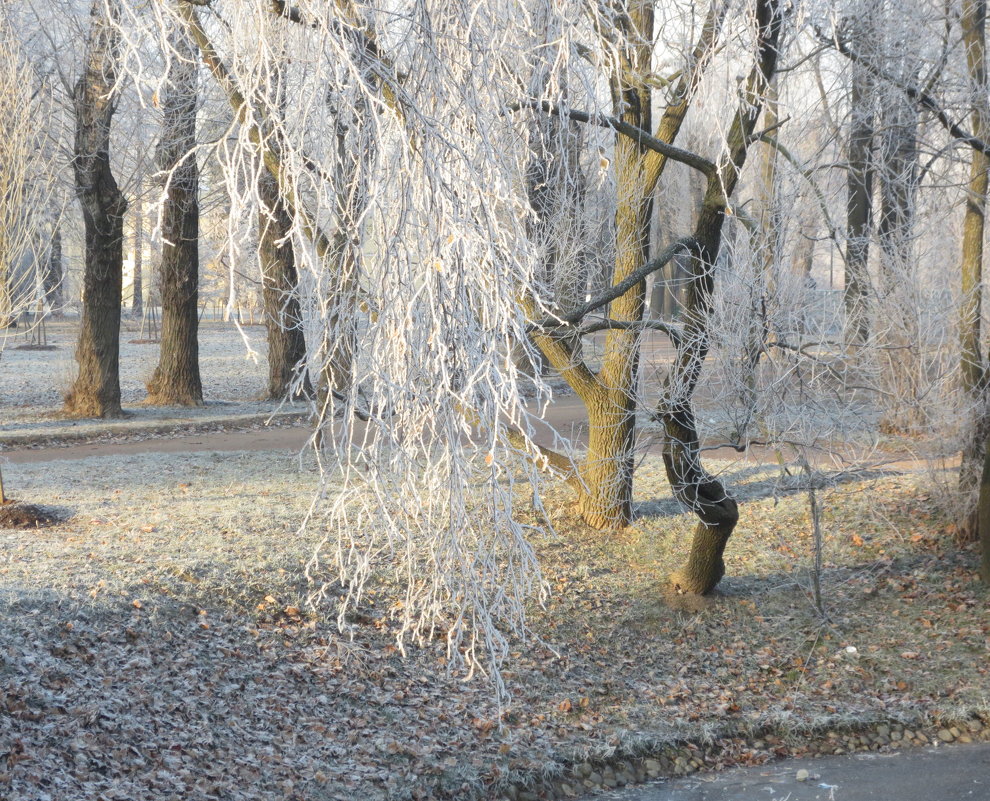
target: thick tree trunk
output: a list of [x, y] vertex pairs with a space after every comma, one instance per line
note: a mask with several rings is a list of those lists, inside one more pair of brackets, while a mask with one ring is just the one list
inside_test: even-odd
[[[121, 417], [119, 377], [119, 340], [121, 305], [123, 225], [126, 203], [112, 175], [109, 156], [110, 130], [116, 99], [114, 92], [119, 42], [114, 23], [107, 17], [103, 0], [94, 0], [85, 68], [75, 87], [73, 99], [76, 120], [73, 164], [76, 188], [82, 209], [85, 229], [85, 264], [82, 324], [76, 352], [80, 372], [65, 398], [65, 413], [83, 417]], [[116, 13], [116, 6], [110, 5], [110, 13]]]
[[[638, 387], [639, 331], [609, 330], [606, 334], [598, 387], [587, 405], [589, 425], [589, 449], [580, 473], [585, 486], [579, 498], [579, 508], [585, 521], [595, 528], [623, 527], [631, 521], [636, 416]], [[650, 220], [652, 215], [652, 193], [648, 192], [644, 160], [646, 149], [627, 137], [617, 136], [615, 146], [617, 201], [615, 216], [616, 257], [611, 284], [620, 283], [648, 260]], [[623, 121], [647, 131], [652, 130], [650, 91], [638, 77], [649, 71], [652, 49], [654, 17], [652, 3], [642, 0], [629, 6], [627, 40], [630, 44], [621, 58], [622, 63], [612, 85], [613, 102]], [[614, 321], [635, 323], [642, 320], [645, 307], [645, 281], [609, 304], [609, 318]]]
[[198, 357], [198, 307], [199, 239], [198, 169], [194, 152], [195, 142], [197, 94], [197, 63], [191, 43], [180, 33], [173, 37], [175, 52], [169, 71], [169, 84], [163, 103], [163, 130], [159, 156], [161, 169], [167, 174], [167, 197], [163, 212], [162, 233], [163, 243], [160, 273], [160, 288], [162, 304], [162, 327], [159, 364], [147, 386], [149, 404], [195, 406], [204, 403]]
[[281, 199], [276, 179], [266, 170], [259, 177], [259, 249], [263, 278], [263, 299], [268, 339], [268, 354], [269, 376], [265, 399], [280, 400], [291, 394], [295, 397], [312, 397], [312, 389], [306, 367], [306, 349], [298, 291], [298, 278], [292, 244], [288, 236], [291, 226], [291, 218]]

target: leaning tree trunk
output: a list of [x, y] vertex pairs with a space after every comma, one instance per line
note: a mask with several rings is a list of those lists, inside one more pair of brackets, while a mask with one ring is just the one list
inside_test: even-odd
[[177, 33], [172, 38], [174, 51], [169, 71], [169, 86], [163, 102], [163, 131], [159, 155], [160, 167], [166, 174], [167, 194], [163, 212], [162, 233], [163, 244], [160, 272], [160, 287], [162, 306], [162, 327], [159, 364], [147, 386], [148, 394], [147, 402], [151, 404], [195, 406], [204, 403], [198, 357], [198, 307], [199, 237], [198, 170], [194, 149], [195, 145], [198, 65], [192, 46], [184, 34]]
[[[74, 89], [75, 134], [73, 163], [76, 189], [82, 209], [85, 231], [85, 264], [81, 329], [75, 355], [79, 368], [78, 376], [65, 397], [65, 410], [69, 415], [84, 417], [121, 417], [119, 377], [119, 341], [121, 308], [123, 223], [126, 202], [112, 175], [109, 153], [111, 123], [116, 101], [115, 87], [119, 42], [114, 23], [106, 15], [104, 0], [94, 0], [91, 13], [93, 19], [86, 51], [85, 68]], [[110, 5], [110, 14], [116, 13], [116, 6]]]
[[776, 69], [783, 14], [778, 0], [757, 0], [758, 60], [747, 81], [745, 91], [726, 139], [726, 147], [717, 169], [709, 174], [708, 186], [695, 232], [696, 248], [692, 278], [688, 291], [684, 327], [655, 417], [665, 427], [664, 458], [667, 476], [676, 497], [699, 517], [687, 563], [670, 577], [677, 591], [702, 594], [712, 591], [724, 574], [723, 552], [738, 520], [737, 505], [720, 481], [708, 474], [701, 463], [699, 438], [692, 409], [692, 400], [703, 365], [709, 351], [715, 265], [720, 249], [727, 202], [737, 183], [768, 87]]
[[277, 181], [267, 170], [259, 176], [259, 250], [263, 280], [263, 300], [268, 340], [268, 354], [269, 376], [265, 399], [280, 400], [291, 394], [295, 397], [311, 397], [313, 393], [306, 367], [306, 348], [298, 290], [298, 278], [292, 243], [289, 238], [292, 221], [279, 192]]

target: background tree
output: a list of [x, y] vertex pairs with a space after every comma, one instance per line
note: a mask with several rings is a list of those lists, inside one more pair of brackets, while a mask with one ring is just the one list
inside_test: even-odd
[[81, 329], [75, 355], [80, 370], [65, 399], [65, 411], [70, 415], [84, 417], [117, 417], [122, 415], [119, 379], [119, 341], [121, 310], [123, 243], [123, 220], [127, 204], [115, 180], [110, 163], [110, 140], [111, 122], [116, 109], [120, 38], [116, 22], [120, 7], [114, 0], [94, 0], [83, 68], [73, 90], [73, 106], [75, 117], [74, 170], [76, 190], [83, 213], [86, 250]]
[[169, 49], [168, 82], [163, 100], [163, 120], [158, 159], [166, 194], [162, 214], [162, 252], [159, 283], [162, 306], [162, 326], [159, 363], [148, 385], [148, 402], [153, 404], [195, 406], [204, 403], [199, 363], [198, 329], [199, 227], [199, 175], [196, 150], [196, 126], [198, 63], [194, 49], [185, 32], [177, 28]]
[[271, 400], [280, 400], [287, 397], [312, 397], [312, 391], [306, 367], [307, 353], [301, 308], [298, 293], [298, 278], [291, 236], [292, 226], [288, 212], [279, 192], [276, 179], [265, 169], [258, 177], [259, 205], [258, 215], [259, 237], [259, 257], [261, 261], [265, 323], [267, 328], [269, 377], [265, 397]]

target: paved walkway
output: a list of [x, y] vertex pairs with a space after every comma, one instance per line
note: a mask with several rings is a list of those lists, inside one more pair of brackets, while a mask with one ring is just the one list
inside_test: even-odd
[[[990, 743], [906, 750], [887, 754], [867, 753], [819, 759], [788, 760], [761, 767], [732, 769], [724, 772], [627, 788], [588, 798], [607, 799], [611, 801], [990, 801]], [[806, 780], [798, 781], [799, 771], [808, 771]]]
[[[81, 441], [76, 444], [54, 442], [28, 447], [16, 442], [0, 447], [0, 463], [31, 463], [144, 453], [179, 453], [208, 451], [279, 450], [296, 453], [306, 446], [312, 432], [306, 422], [268, 427], [264, 425], [265, 415], [256, 415], [249, 420], [245, 417], [190, 419], [189, 423], [215, 427], [230, 426], [231, 430], [184, 431], [177, 421], [175, 431], [159, 422], [139, 427], [132, 422], [123, 424], [106, 421], [105, 432], [117, 438], [110, 441]], [[549, 447], [559, 447], [559, 438], [555, 432], [579, 445], [585, 444], [587, 436], [586, 412], [579, 398], [565, 395], [554, 400], [545, 411], [542, 424], [537, 426], [534, 437], [539, 444]], [[728, 446], [706, 451], [705, 457], [734, 463], [765, 464], [778, 462], [776, 452], [755, 445], [743, 454]], [[911, 470], [922, 468], [924, 461], [906, 453], [881, 455], [872, 451], [856, 464], [844, 463], [842, 468], [862, 467]], [[838, 468], [827, 451], [808, 451], [807, 457], [812, 464], [819, 464], [826, 470]], [[653, 454], [659, 451], [660, 441], [657, 437], [643, 443], [642, 449]], [[46, 436], [58, 440], [57, 431], [46, 431]], [[74, 429], [68, 425], [65, 430], [74, 436]]]

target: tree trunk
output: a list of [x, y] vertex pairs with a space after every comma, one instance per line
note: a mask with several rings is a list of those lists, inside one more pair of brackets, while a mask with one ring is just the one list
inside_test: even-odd
[[[640, 332], [625, 330], [609, 330], [606, 334], [598, 387], [587, 405], [589, 428], [589, 448], [580, 473], [585, 486], [579, 498], [579, 508], [585, 521], [595, 528], [623, 527], [631, 521]], [[644, 167], [645, 148], [627, 137], [617, 135], [615, 143], [615, 163], [617, 194], [615, 218], [616, 254], [612, 280], [613, 287], [642, 266], [649, 259], [649, 235], [652, 212], [652, 192], [647, 191], [647, 178]], [[651, 93], [638, 77], [649, 71], [652, 53], [654, 15], [652, 3], [641, 0], [629, 6], [626, 36], [628, 46], [620, 58], [620, 67], [612, 82], [613, 104], [623, 120], [643, 130], [652, 130]], [[645, 281], [610, 303], [608, 315], [611, 320], [635, 323], [642, 320], [645, 307]]]
[[259, 177], [259, 249], [263, 278], [263, 299], [268, 339], [269, 378], [265, 398], [271, 400], [280, 400], [291, 394], [296, 397], [312, 397], [312, 388], [306, 367], [306, 349], [298, 291], [298, 278], [292, 244], [288, 237], [291, 226], [291, 218], [281, 199], [276, 179], [265, 170]]
[[143, 182], [139, 179], [135, 199], [133, 241], [134, 254], [133, 267], [132, 300], [131, 315], [135, 318], [143, 316], [143, 243], [144, 225], [143, 202], [142, 194], [143, 190]]
[[[116, 100], [115, 88], [119, 41], [114, 22], [107, 18], [105, 0], [94, 0], [91, 13], [92, 21], [86, 52], [85, 68], [74, 89], [73, 99], [76, 122], [73, 164], [76, 188], [84, 218], [86, 259], [84, 278], [82, 323], [76, 353], [80, 373], [64, 399], [66, 414], [83, 417], [121, 417], [119, 377], [119, 343], [122, 279], [123, 218], [126, 211], [126, 202], [112, 175], [109, 156], [110, 131]], [[109, 14], [117, 15], [117, 5], [110, 3]]]
[[163, 102], [163, 129], [159, 155], [160, 167], [166, 174], [167, 196], [163, 212], [162, 231], [163, 244], [160, 272], [160, 288], [162, 304], [162, 327], [159, 364], [147, 386], [149, 404], [195, 406], [204, 403], [198, 357], [198, 305], [199, 239], [198, 170], [194, 149], [195, 145], [198, 65], [192, 46], [185, 34], [175, 33], [172, 38], [174, 49], [168, 75], [169, 83]]
[[[980, 538], [982, 555], [981, 576], [990, 584], [990, 406], [988, 402], [988, 371], [982, 355], [982, 270], [984, 251], [985, 219], [990, 168], [990, 158], [973, 147], [971, 151], [971, 169], [964, 217], [961, 268], [963, 293], [960, 323], [960, 346], [962, 383], [964, 391], [974, 407], [972, 429], [963, 451], [960, 478], [963, 489], [971, 491], [977, 484], [977, 476], [982, 475], [978, 488], [977, 506], [960, 527], [963, 539]], [[988, 97], [985, 32], [986, 22], [986, 0], [963, 0], [962, 29], [973, 98], [973, 135], [985, 141], [990, 132], [990, 101]]]
[[783, 15], [778, 0], [757, 0], [755, 17], [758, 28], [758, 59], [746, 83], [745, 91], [726, 138], [726, 145], [717, 170], [711, 174], [694, 236], [697, 243], [693, 274], [688, 290], [683, 332], [654, 417], [665, 426], [664, 458], [667, 475], [674, 495], [700, 518], [686, 565], [670, 577], [677, 591], [702, 594], [712, 591], [724, 574], [723, 552], [738, 520], [738, 507], [722, 484], [703, 468], [700, 457], [700, 445], [691, 403], [710, 344], [709, 324], [711, 320], [715, 265], [721, 246], [727, 199], [732, 195], [747, 155], [748, 144], [760, 115], [765, 96], [776, 69]]
[[[880, 114], [882, 132], [878, 156], [880, 185], [880, 211], [877, 228], [880, 257], [880, 282], [877, 300], [879, 308], [878, 318], [886, 322], [875, 331], [879, 344], [890, 349], [881, 353], [885, 358], [883, 377], [885, 394], [881, 396], [884, 412], [880, 424], [881, 429], [890, 432], [922, 430], [927, 418], [923, 404], [928, 388], [918, 305], [917, 282], [912, 256], [914, 213], [918, 169], [917, 130], [918, 114], [913, 104], [899, 89], [887, 92]], [[903, 68], [905, 84], [913, 84], [916, 71]]]
[[43, 290], [50, 313], [60, 318], [63, 314], [63, 279], [64, 273], [63, 264], [61, 227], [57, 223], [52, 232], [47, 263], [43, 280]]
[[[868, 270], [869, 250], [872, 222], [872, 194], [873, 170], [871, 157], [874, 133], [873, 80], [868, 69], [858, 64], [852, 64], [852, 74], [850, 128], [848, 145], [846, 261], [844, 295], [846, 341], [851, 344], [863, 344], [868, 340], [870, 327], [869, 318], [870, 286]], [[858, 43], [863, 43], [876, 26], [872, 24], [872, 0], [867, 0], [870, 4]]]

